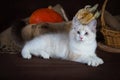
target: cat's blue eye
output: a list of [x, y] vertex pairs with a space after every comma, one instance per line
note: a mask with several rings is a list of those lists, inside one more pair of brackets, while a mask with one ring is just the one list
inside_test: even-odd
[[80, 34], [80, 31], [77, 31], [78, 34]]
[[88, 32], [85, 32], [85, 35], [88, 35]]

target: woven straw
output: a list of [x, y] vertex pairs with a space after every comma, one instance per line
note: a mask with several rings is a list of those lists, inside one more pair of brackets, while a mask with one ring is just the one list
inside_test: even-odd
[[104, 14], [106, 5], [108, 1], [109, 0], [105, 0], [103, 5], [102, 8], [101, 20], [101, 24], [102, 26], [101, 31], [105, 39], [105, 44], [111, 47], [116, 48], [120, 48], [120, 31], [113, 30], [107, 25], [106, 24], [104, 18]]

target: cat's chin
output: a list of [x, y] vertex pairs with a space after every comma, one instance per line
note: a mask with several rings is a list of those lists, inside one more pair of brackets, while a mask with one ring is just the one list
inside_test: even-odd
[[78, 43], [82, 43], [86, 41], [81, 40], [77, 40], [74, 42]]
[[76, 39], [77, 42], [85, 42], [85, 40], [81, 39]]
[[83, 42], [85, 40], [81, 39], [79, 41]]

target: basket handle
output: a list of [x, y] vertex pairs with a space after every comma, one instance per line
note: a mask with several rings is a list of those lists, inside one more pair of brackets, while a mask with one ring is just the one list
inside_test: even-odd
[[104, 26], [105, 26], [104, 14], [106, 5], [108, 1], [109, 0], [105, 0], [102, 7], [101, 18], [101, 25]]

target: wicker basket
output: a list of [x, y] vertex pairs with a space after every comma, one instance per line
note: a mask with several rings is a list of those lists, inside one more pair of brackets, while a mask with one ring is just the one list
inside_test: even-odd
[[101, 20], [101, 24], [102, 26], [101, 31], [105, 39], [105, 45], [115, 48], [120, 48], [120, 31], [113, 30], [107, 25], [106, 24], [104, 18], [104, 14], [106, 5], [108, 0], [105, 0], [103, 5], [102, 8]]

